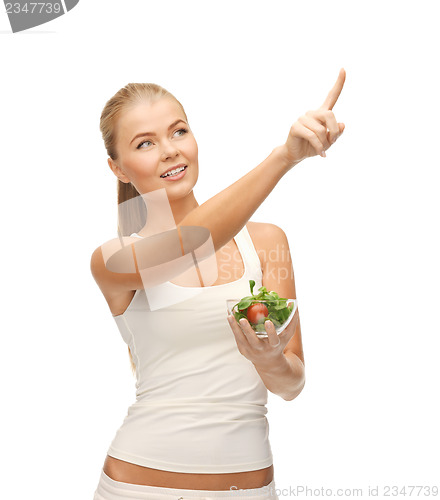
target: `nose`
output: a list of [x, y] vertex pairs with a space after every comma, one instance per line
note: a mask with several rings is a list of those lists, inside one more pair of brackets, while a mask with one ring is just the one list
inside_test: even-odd
[[167, 142], [163, 143], [162, 150], [162, 161], [164, 161], [169, 158], [176, 157], [179, 152], [177, 147], [170, 141], [165, 141]]

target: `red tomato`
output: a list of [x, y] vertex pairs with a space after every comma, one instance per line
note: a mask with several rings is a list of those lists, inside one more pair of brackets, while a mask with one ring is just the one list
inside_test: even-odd
[[252, 304], [247, 310], [247, 317], [250, 323], [258, 324], [260, 320], [261, 320], [268, 315], [268, 311], [267, 306], [261, 303], [255, 303], [257, 304]]

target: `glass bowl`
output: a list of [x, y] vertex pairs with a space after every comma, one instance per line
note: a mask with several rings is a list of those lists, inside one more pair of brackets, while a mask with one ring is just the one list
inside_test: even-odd
[[[275, 318], [271, 317], [271, 313], [269, 313], [269, 317], [263, 316], [261, 313], [257, 323], [251, 322], [247, 316], [247, 312], [249, 308], [240, 311], [239, 312], [235, 306], [240, 302], [240, 299], [228, 299], [226, 302], [228, 314], [234, 316], [237, 322], [243, 317], [248, 320], [250, 325], [258, 337], [264, 338], [268, 337], [264, 324], [264, 322], [268, 319], [273, 322], [277, 334], [280, 334], [288, 325], [291, 321], [297, 309], [298, 305], [297, 299], [286, 299], [286, 307], [291, 308], [291, 311], [285, 320], [281, 322]], [[258, 303], [265, 304], [264, 300], [257, 300], [252, 302], [251, 306]]]

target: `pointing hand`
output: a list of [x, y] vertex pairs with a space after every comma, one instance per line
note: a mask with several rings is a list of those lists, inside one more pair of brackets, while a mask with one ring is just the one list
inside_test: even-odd
[[285, 144], [281, 147], [289, 165], [292, 166], [306, 158], [318, 155], [325, 157], [325, 152], [337, 139], [345, 129], [345, 124], [337, 122], [332, 110], [341, 92], [344, 85], [346, 74], [344, 69], [342, 68], [339, 73], [337, 81], [332, 88], [323, 103], [318, 109], [309, 111], [300, 117], [292, 126]]

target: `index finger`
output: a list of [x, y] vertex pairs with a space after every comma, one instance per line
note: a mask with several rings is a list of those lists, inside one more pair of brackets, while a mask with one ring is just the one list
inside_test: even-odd
[[346, 73], [344, 68], [341, 68], [339, 73], [338, 78], [335, 84], [327, 96], [324, 102], [321, 106], [321, 110], [323, 108], [331, 111], [336, 102], [342, 90], [345, 81]]

